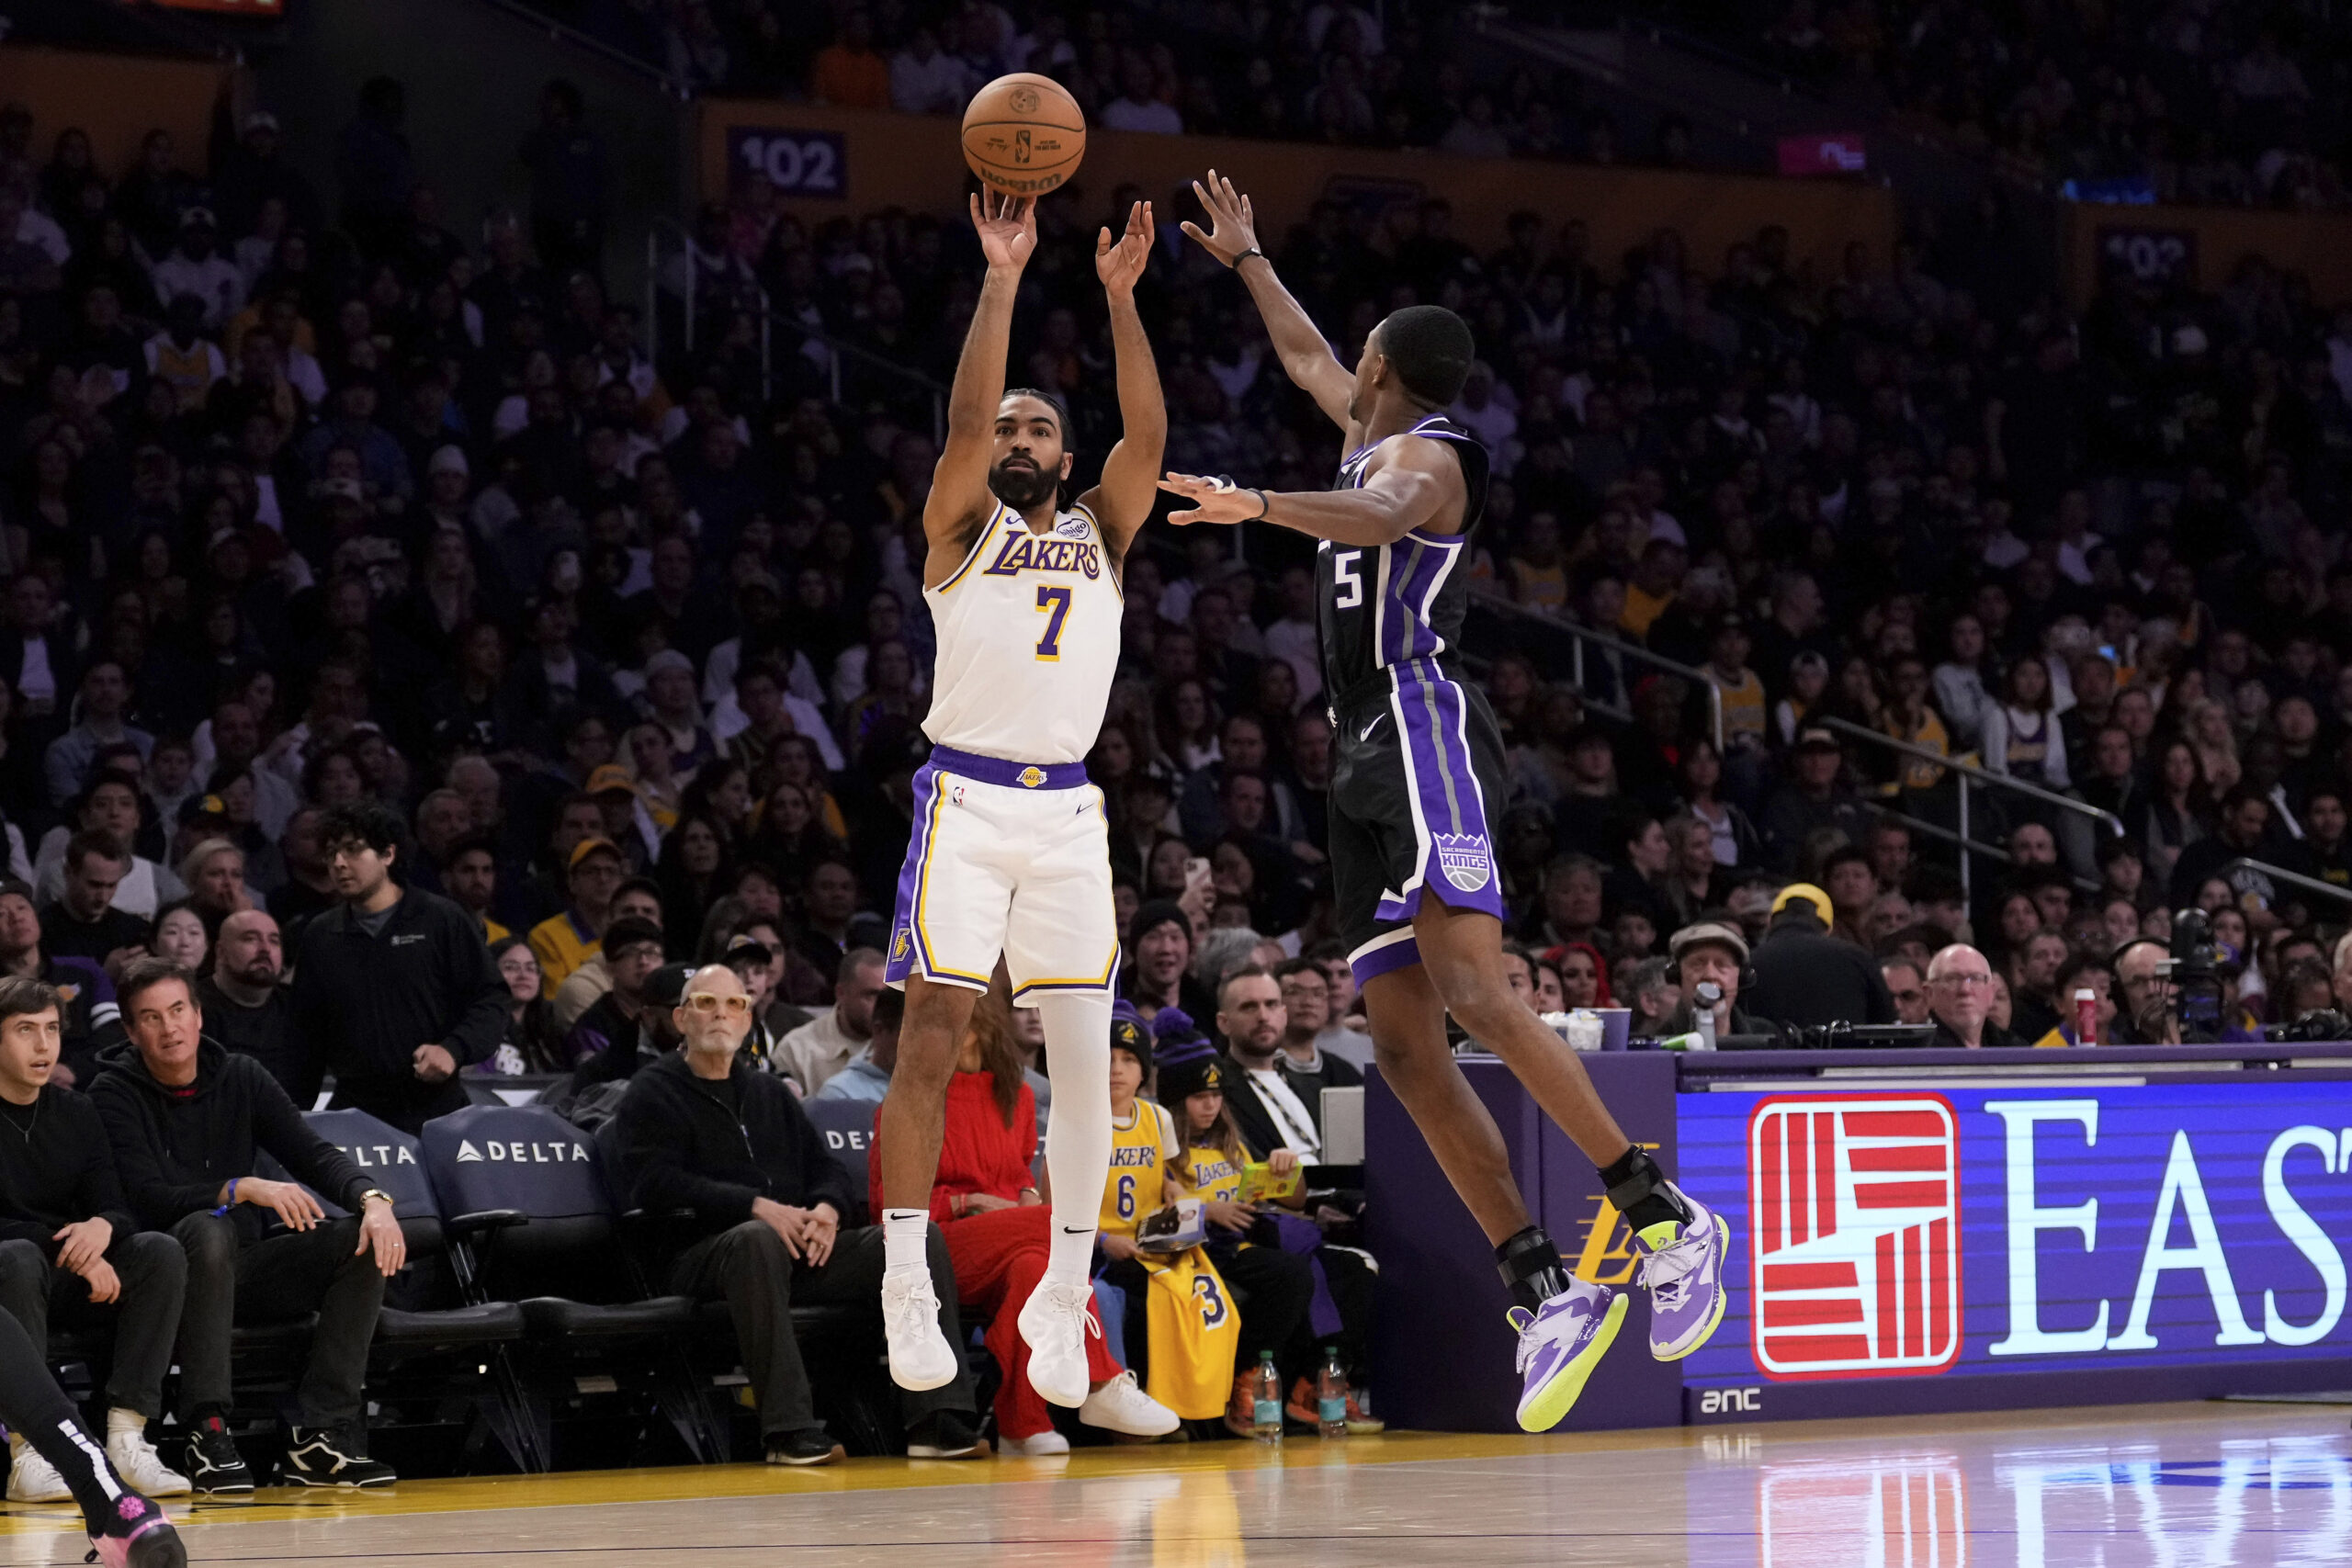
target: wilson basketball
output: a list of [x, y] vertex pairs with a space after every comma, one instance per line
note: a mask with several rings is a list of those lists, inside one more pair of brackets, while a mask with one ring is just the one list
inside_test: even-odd
[[1000, 192], [1019, 197], [1038, 197], [1058, 188], [1075, 174], [1084, 152], [1086, 131], [1082, 111], [1064, 86], [1041, 74], [1020, 73], [1002, 76], [983, 86], [967, 106], [962, 126], [962, 146], [968, 166], [984, 184]]

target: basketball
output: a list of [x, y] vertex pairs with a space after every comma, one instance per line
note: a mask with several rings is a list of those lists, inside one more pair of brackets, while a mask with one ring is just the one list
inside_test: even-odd
[[1084, 153], [1086, 136], [1084, 117], [1074, 97], [1059, 84], [1041, 74], [1019, 73], [1000, 77], [978, 90], [967, 107], [962, 127], [962, 146], [968, 165], [984, 185], [1007, 195], [1035, 197], [1061, 187], [1075, 173]]

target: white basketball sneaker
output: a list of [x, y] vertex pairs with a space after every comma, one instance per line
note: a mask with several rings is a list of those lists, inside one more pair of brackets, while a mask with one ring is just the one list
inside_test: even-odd
[[107, 1457], [119, 1475], [132, 1489], [151, 1496], [190, 1495], [192, 1485], [187, 1477], [167, 1468], [143, 1430], [111, 1432], [106, 1441]]
[[1026, 1375], [1034, 1389], [1049, 1403], [1076, 1409], [1087, 1400], [1090, 1382], [1086, 1347], [1087, 1335], [1100, 1332], [1089, 1311], [1093, 1294], [1088, 1282], [1065, 1283], [1042, 1280], [1023, 1307], [1016, 1322], [1030, 1352]]
[[1083, 1424], [1130, 1436], [1160, 1437], [1174, 1431], [1181, 1422], [1175, 1412], [1145, 1393], [1138, 1386], [1132, 1371], [1125, 1371], [1088, 1394], [1079, 1410], [1079, 1418]]
[[72, 1492], [53, 1465], [28, 1444], [20, 1442], [11, 1444], [11, 1467], [6, 1487], [6, 1499], [11, 1502], [38, 1503], [66, 1501], [72, 1498]]
[[917, 1265], [885, 1269], [881, 1296], [890, 1373], [897, 1385], [912, 1393], [942, 1387], [955, 1380], [962, 1363], [938, 1325], [940, 1305], [926, 1266]]

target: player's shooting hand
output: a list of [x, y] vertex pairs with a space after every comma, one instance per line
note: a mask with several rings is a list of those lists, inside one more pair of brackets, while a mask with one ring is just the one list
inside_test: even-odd
[[1230, 180], [1222, 177], [1212, 168], [1205, 182], [1193, 181], [1193, 191], [1211, 219], [1212, 228], [1205, 233], [1191, 220], [1182, 222], [1182, 231], [1203, 245], [1221, 263], [1230, 268], [1241, 254], [1258, 248], [1250, 198], [1238, 192]]
[[1130, 296], [1147, 264], [1157, 234], [1152, 206], [1148, 201], [1138, 201], [1132, 206], [1125, 232], [1115, 243], [1107, 225], [1099, 231], [1095, 261], [1098, 276], [1109, 294], [1121, 297]]
[[970, 197], [970, 213], [989, 268], [1023, 269], [1035, 248], [1036, 239], [1034, 199], [1011, 197], [986, 191]]
[[1189, 509], [1170, 513], [1167, 521], [1181, 525], [1200, 523], [1232, 525], [1256, 520], [1265, 514], [1268, 501], [1263, 492], [1237, 486], [1225, 476], [1193, 476], [1170, 472], [1164, 477], [1158, 487], [1193, 503]]

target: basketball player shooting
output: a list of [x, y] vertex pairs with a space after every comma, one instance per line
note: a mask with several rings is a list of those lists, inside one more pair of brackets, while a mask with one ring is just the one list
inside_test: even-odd
[[1121, 237], [1101, 231], [1095, 264], [1107, 295], [1123, 429], [1096, 485], [1064, 511], [1057, 503], [1073, 464], [1066, 411], [1047, 393], [1004, 387], [1010, 326], [1020, 279], [1037, 241], [1032, 200], [988, 195], [972, 202], [988, 270], [950, 395], [947, 436], [925, 507], [924, 592], [938, 632], [933, 696], [923, 728], [935, 748], [913, 780], [915, 823], [899, 885], [887, 975], [908, 993], [898, 1061], [879, 1117], [887, 1267], [882, 1290], [890, 1369], [899, 1385], [915, 1391], [947, 1383], [960, 1363], [940, 1329], [923, 1248], [948, 1088], [965, 1026], [1001, 953], [1017, 1004], [1039, 1010], [1057, 1100], [1046, 1144], [1054, 1225], [1047, 1270], [1018, 1316], [1034, 1387], [1048, 1402], [1078, 1407], [1090, 1391], [1085, 1349], [1091, 1253], [1110, 1156], [1109, 1044], [1117, 947], [1102, 798], [1081, 765], [1101, 728], [1121, 640], [1120, 563], [1153, 508], [1167, 423], [1156, 367], [1133, 297], [1155, 238], [1150, 204], [1136, 203]]
[[1176, 525], [1267, 522], [1317, 538], [1318, 642], [1334, 733], [1329, 827], [1337, 917], [1364, 1001], [1380, 1067], [1490, 1242], [1515, 1306], [1523, 1428], [1546, 1430], [1565, 1416], [1617, 1332], [1627, 1304], [1618, 1292], [1574, 1278], [1521, 1200], [1498, 1127], [1454, 1062], [1444, 1033], [1447, 1012], [1505, 1063], [1598, 1169], [1611, 1201], [1628, 1217], [1652, 1303], [1652, 1354], [1677, 1360], [1702, 1346], [1721, 1321], [1726, 1225], [1680, 1191], [1616, 1123], [1572, 1052], [1510, 990], [1501, 964], [1502, 901], [1488, 812], [1505, 798], [1500, 732], [1482, 694], [1456, 672], [1468, 578], [1460, 566], [1487, 495], [1489, 458], [1480, 443], [1442, 412], [1457, 398], [1475, 354], [1468, 326], [1443, 308], [1413, 305], [1390, 314], [1372, 333], [1351, 375], [1260, 250], [1250, 200], [1214, 172], [1194, 186], [1213, 226], [1182, 229], [1245, 281], [1288, 375], [1346, 434], [1347, 455], [1330, 492], [1275, 493], [1236, 487], [1228, 479], [1169, 474], [1161, 486], [1190, 502], [1170, 518]]

